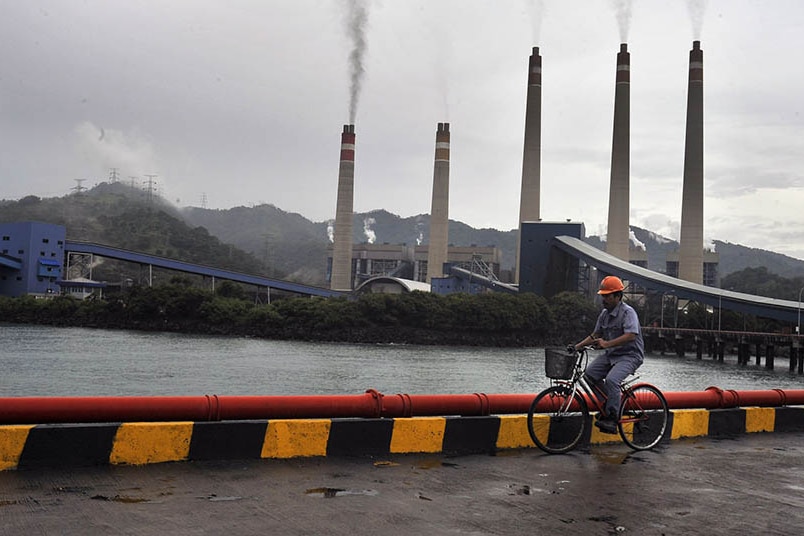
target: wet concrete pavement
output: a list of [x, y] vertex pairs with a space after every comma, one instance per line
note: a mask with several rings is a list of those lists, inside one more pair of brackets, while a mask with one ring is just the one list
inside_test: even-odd
[[567, 455], [551, 456], [534, 449], [502, 452], [495, 456], [400, 455], [377, 458], [315, 458], [229, 462], [190, 462], [135, 466], [111, 466], [71, 469], [38, 469], [0, 472], [0, 534], [167, 534], [171, 536], [205, 534], [359, 534], [502, 535], [531, 534], [801, 534], [804, 523], [804, 433], [746, 434], [733, 439], [704, 438], [669, 442], [655, 451], [636, 453], [621, 444], [599, 445]]

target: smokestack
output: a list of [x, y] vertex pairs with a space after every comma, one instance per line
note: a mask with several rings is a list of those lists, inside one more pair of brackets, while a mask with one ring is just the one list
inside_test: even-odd
[[450, 146], [450, 140], [449, 123], [438, 123], [436, 136], [433, 185], [430, 224], [430, 235], [428, 252], [427, 283], [431, 282], [432, 277], [443, 277], [443, 264], [447, 261], [448, 241], [449, 172]]
[[541, 142], [541, 96], [542, 74], [542, 59], [539, 53], [539, 47], [533, 47], [529, 61], [523, 157], [520, 202], [519, 227], [520, 231], [518, 235], [515, 268], [515, 282], [519, 283], [519, 263], [521, 244], [521, 223], [525, 221], [538, 221], [540, 217], [540, 164]]
[[703, 53], [700, 47], [700, 41], [695, 40], [690, 54], [687, 110], [682, 202], [679, 261], [679, 278], [694, 283], [702, 284], [703, 278]]
[[354, 125], [344, 125], [341, 137], [341, 145], [334, 239], [331, 279], [331, 289], [348, 291], [352, 290], [352, 252], [354, 176], [355, 136]]
[[621, 44], [617, 58], [617, 62], [611, 167], [606, 252], [625, 261], [629, 261], [629, 237], [630, 191], [629, 187], [630, 177], [630, 55], [627, 50], [627, 44]]

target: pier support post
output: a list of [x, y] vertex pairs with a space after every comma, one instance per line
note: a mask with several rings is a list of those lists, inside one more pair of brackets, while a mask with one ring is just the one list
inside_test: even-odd
[[702, 359], [703, 351], [703, 341], [700, 337], [696, 336], [695, 339], [696, 353], [696, 357], [698, 360]]
[[798, 347], [797, 348], [798, 365], [798, 369], [797, 371], [799, 375], [804, 374], [804, 355], [800, 346]]
[[760, 342], [756, 343], [756, 361], [755, 363], [758, 367], [761, 363], [762, 347]]
[[738, 347], [738, 365], [747, 365], [750, 359], [750, 346], [746, 341], [740, 340]]
[[678, 335], [676, 335], [675, 340], [675, 347], [676, 355], [679, 357], [684, 357], [685, 354], [684, 349], [684, 341], [682, 336]]
[[649, 336], [645, 337], [645, 343], [646, 347], [645, 349], [646, 353], [653, 353], [658, 346], [657, 342], [658, 338], [655, 333], [651, 333]]
[[773, 370], [774, 366], [775, 348], [773, 344], [766, 344], [766, 359], [765, 368], [769, 370]]

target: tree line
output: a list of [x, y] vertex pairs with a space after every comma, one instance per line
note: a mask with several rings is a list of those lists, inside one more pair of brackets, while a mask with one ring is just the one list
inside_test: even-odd
[[50, 325], [228, 335], [278, 339], [317, 341], [494, 346], [541, 346], [578, 340], [590, 330], [598, 312], [598, 306], [576, 293], [562, 293], [549, 299], [529, 293], [514, 295], [497, 293], [440, 295], [418, 291], [402, 294], [367, 294], [354, 298], [324, 298], [286, 297], [267, 304], [256, 303], [236, 284], [225, 282], [214, 292], [175, 282], [159, 287], [134, 287], [114, 297], [81, 301], [65, 296], [44, 300], [31, 297], [9, 298], [0, 296], [0, 318], [7, 322]]
[[[499, 346], [534, 346], [561, 345], [582, 339], [592, 328], [601, 307], [591, 299], [578, 293], [566, 292], [547, 298], [529, 293], [513, 295], [498, 293], [440, 295], [418, 291], [402, 294], [369, 294], [348, 298], [282, 297], [266, 304], [260, 303], [239, 284], [225, 281], [212, 291], [194, 286], [192, 278], [176, 276], [167, 284], [153, 287], [133, 286], [118, 293], [82, 301], [66, 296], [47, 299], [0, 297], [0, 322], [225, 335], [294, 340], [341, 342]], [[786, 329], [780, 322], [728, 311], [718, 311], [690, 301], [682, 309], [678, 303], [653, 292], [632, 303], [643, 324], [683, 328], [773, 332]], [[724, 288], [754, 294], [788, 298], [804, 286], [802, 278], [784, 279], [759, 269], [749, 269], [724, 279]]]

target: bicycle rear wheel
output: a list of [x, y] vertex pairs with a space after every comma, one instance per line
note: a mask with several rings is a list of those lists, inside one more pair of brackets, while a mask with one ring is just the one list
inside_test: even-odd
[[528, 430], [532, 440], [539, 448], [548, 453], [555, 454], [566, 453], [575, 447], [583, 436], [588, 420], [588, 407], [585, 401], [578, 393], [574, 393], [570, 388], [558, 385], [550, 387], [539, 393], [532, 403], [527, 416]]
[[644, 450], [651, 449], [663, 439], [669, 419], [669, 411], [666, 400], [659, 389], [649, 384], [639, 384], [625, 391], [622, 396], [618, 429], [621, 437], [626, 444], [635, 450]]

